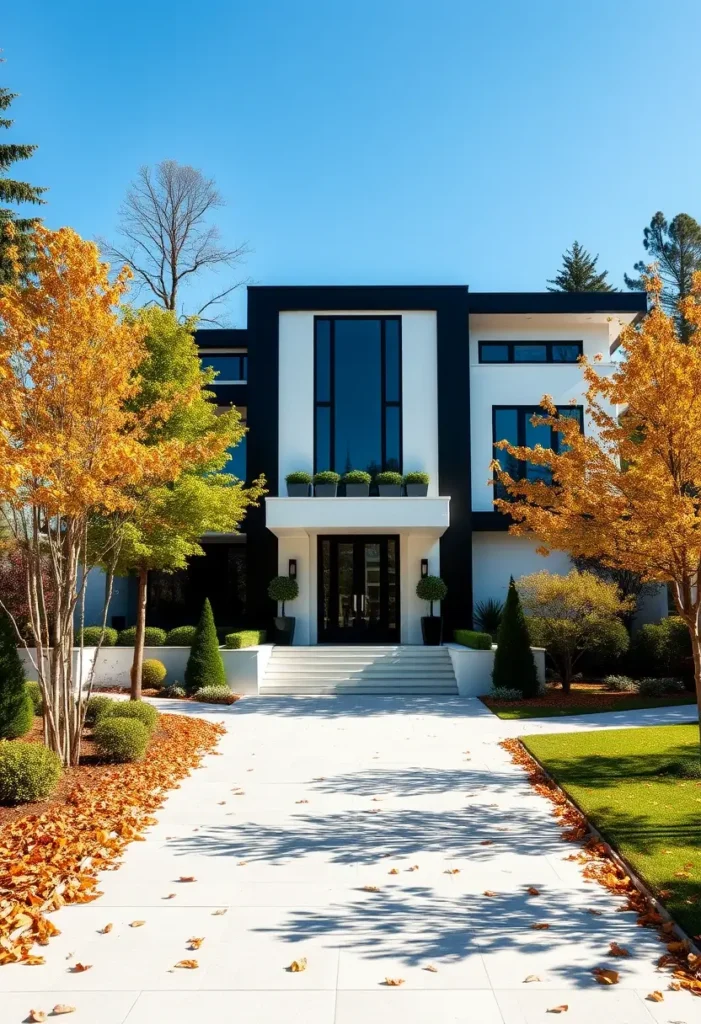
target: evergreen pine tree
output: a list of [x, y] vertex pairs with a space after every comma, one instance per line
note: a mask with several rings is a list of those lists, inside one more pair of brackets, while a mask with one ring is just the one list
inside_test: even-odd
[[511, 576], [507, 597], [497, 635], [497, 644], [492, 675], [493, 687], [505, 687], [511, 689], [520, 689], [525, 698], [537, 696], [539, 687], [535, 662], [530, 646], [528, 631], [517, 588]]
[[[32, 144], [0, 143], [0, 286], [16, 278], [16, 267], [9, 257], [9, 245], [15, 245], [19, 251], [20, 277], [25, 275], [31, 258], [32, 232], [38, 219], [17, 216], [16, 212], [3, 205], [7, 203], [19, 204], [24, 203], [41, 204], [45, 202], [40, 196], [47, 190], [7, 176], [8, 170], [16, 161], [29, 159], [38, 146]], [[0, 128], [10, 129], [14, 121], [3, 115], [18, 95], [0, 86]]]
[[23, 665], [18, 652], [14, 627], [6, 615], [0, 613], [0, 739], [12, 739], [25, 735], [30, 729], [33, 719], [33, 705], [25, 684], [25, 674]]
[[209, 598], [206, 598], [191, 648], [184, 676], [185, 688], [190, 695], [205, 686], [227, 686], [226, 674], [219, 647], [214, 618]]
[[566, 250], [563, 256], [563, 266], [554, 279], [547, 281], [548, 291], [555, 292], [610, 292], [616, 290], [606, 281], [608, 271], [598, 272], [596, 266], [599, 256], [592, 257], [576, 239], [570, 249]]

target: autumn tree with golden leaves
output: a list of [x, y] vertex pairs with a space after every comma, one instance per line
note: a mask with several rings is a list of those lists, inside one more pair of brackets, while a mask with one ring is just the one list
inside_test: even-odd
[[[624, 328], [621, 337], [624, 358], [611, 375], [604, 375], [583, 359], [587, 414], [595, 429], [583, 434], [576, 419], [559, 415], [549, 395], [541, 401], [544, 413], [533, 421], [546, 424], [563, 435], [560, 454], [541, 447], [517, 447], [502, 439], [495, 445], [516, 459], [547, 468], [546, 479], [532, 481], [517, 479], [495, 462], [492, 468], [512, 500], [495, 499], [496, 508], [514, 518], [511, 533], [536, 536], [542, 543], [541, 554], [557, 548], [576, 556], [594, 557], [609, 567], [637, 572], [645, 582], [670, 583], [677, 611], [689, 630], [693, 650], [697, 697], [701, 711], [701, 330], [692, 331], [687, 343], [681, 344], [674, 319], [659, 304], [659, 280], [649, 279], [653, 307], [641, 324]], [[680, 304], [680, 313], [688, 323], [701, 327], [701, 274], [696, 274], [692, 294]]]
[[[34, 638], [36, 669], [43, 696], [45, 741], [68, 765], [77, 763], [88, 689], [78, 688], [73, 661], [74, 621], [84, 599], [87, 571], [92, 563], [119, 555], [117, 550], [88, 553], [88, 527], [94, 516], [131, 513], [142, 487], [173, 480], [198, 453], [200, 441], [191, 445], [177, 438], [164, 438], [157, 444], [146, 443], [153, 426], [170, 416], [171, 400], [166, 396], [135, 412], [130, 404], [141, 388], [138, 369], [146, 357], [144, 322], [120, 316], [119, 307], [132, 273], [125, 268], [110, 282], [108, 265], [100, 260], [97, 247], [66, 227], [55, 232], [38, 225], [35, 233], [36, 256], [30, 281], [6, 285], [0, 292], [0, 510], [24, 556], [30, 625]], [[48, 607], [44, 584], [47, 561], [52, 584], [53, 608]]]

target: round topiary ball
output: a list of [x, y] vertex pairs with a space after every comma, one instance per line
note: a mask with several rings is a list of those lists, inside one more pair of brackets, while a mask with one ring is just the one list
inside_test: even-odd
[[155, 689], [159, 689], [166, 677], [167, 671], [163, 663], [156, 659], [145, 659], [142, 665], [142, 685], [146, 688]]
[[103, 714], [108, 713], [112, 707], [116, 702], [108, 696], [97, 694], [90, 696], [86, 704], [85, 719], [85, 725], [92, 726], [101, 718]]
[[36, 801], [48, 798], [57, 785], [62, 773], [61, 763], [58, 755], [41, 744], [17, 741], [10, 743], [0, 743], [0, 804], [16, 804]]
[[106, 760], [122, 763], [140, 760], [144, 756], [149, 738], [149, 730], [140, 720], [111, 716], [103, 717], [97, 724], [94, 733], [94, 740], [100, 756]]
[[128, 701], [112, 702], [112, 706], [105, 714], [101, 716], [100, 721], [107, 718], [116, 718], [133, 719], [137, 720], [143, 724], [150, 734], [155, 727], [158, 720], [158, 713], [152, 705], [142, 701]]
[[299, 586], [297, 580], [289, 576], [279, 576], [272, 579], [268, 587], [268, 597], [275, 601], [284, 602], [291, 601], [297, 598], [299, 591]]

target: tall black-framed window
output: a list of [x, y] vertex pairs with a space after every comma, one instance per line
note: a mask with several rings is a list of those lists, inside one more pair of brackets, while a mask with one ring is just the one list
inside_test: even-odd
[[[505, 439], [515, 446], [532, 447], [539, 444], [544, 448], [549, 448], [558, 453], [562, 453], [566, 448], [563, 435], [548, 425], [535, 425], [531, 422], [534, 416], [544, 416], [544, 409], [536, 406], [493, 406], [492, 417], [492, 431], [494, 443]], [[502, 467], [514, 479], [540, 480], [550, 483], [551, 473], [547, 466], [537, 465], [516, 459], [503, 449], [494, 449], [494, 455]], [[583, 406], [557, 406], [557, 415], [575, 418], [583, 432]], [[509, 495], [503, 486], [498, 483], [495, 476], [495, 497], [508, 499]]]
[[479, 341], [479, 363], [501, 364], [506, 363], [575, 363], [583, 353], [582, 341], [537, 341], [527, 342], [491, 341]]
[[315, 324], [315, 471], [331, 469], [342, 474], [351, 470], [364, 470], [373, 475], [384, 470], [402, 471], [401, 317], [351, 316], [316, 316]]

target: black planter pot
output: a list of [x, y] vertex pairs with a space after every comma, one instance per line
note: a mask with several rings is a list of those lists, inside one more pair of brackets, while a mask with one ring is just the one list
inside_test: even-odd
[[422, 637], [425, 646], [440, 646], [442, 642], [442, 618], [439, 616], [424, 616], [421, 619]]
[[369, 497], [369, 484], [355, 483], [345, 483], [345, 492], [347, 497]]
[[428, 490], [428, 484], [414, 483], [408, 483], [405, 485], [406, 489], [406, 495], [409, 497], [426, 497]]
[[310, 485], [303, 483], [287, 483], [287, 493], [289, 497], [309, 497]]
[[275, 642], [279, 645], [287, 646], [292, 645], [295, 629], [296, 617], [284, 616], [277, 616], [274, 618], [275, 634]]
[[336, 497], [337, 493], [337, 484], [334, 483], [330, 484], [325, 483], [323, 484], [315, 484], [314, 486], [315, 496], [320, 497]]
[[401, 497], [401, 485], [389, 484], [378, 484], [378, 488], [379, 496], [384, 497]]

